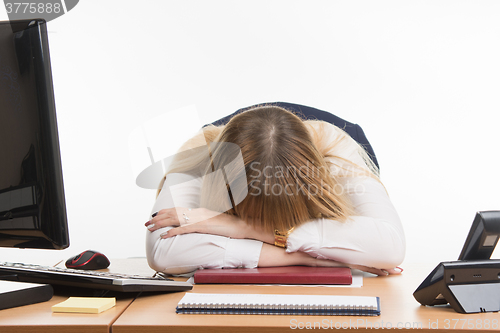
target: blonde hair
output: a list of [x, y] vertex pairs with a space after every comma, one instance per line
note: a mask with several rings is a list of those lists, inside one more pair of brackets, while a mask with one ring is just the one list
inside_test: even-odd
[[[257, 226], [267, 231], [280, 230], [288, 230], [316, 218], [321, 217], [344, 221], [355, 213], [346, 191], [337, 191], [341, 186], [336, 175], [331, 173], [332, 148], [343, 140], [350, 138], [347, 134], [338, 136], [337, 142], [321, 143], [322, 133], [290, 111], [276, 106], [260, 106], [236, 115], [224, 126], [219, 127], [211, 126], [204, 128], [202, 133], [186, 143], [181, 150], [168, 173], [179, 172], [195, 173], [204, 175], [201, 194], [201, 207], [237, 216], [248, 224]], [[357, 170], [364, 174], [377, 178], [375, 174], [365, 166], [351, 165], [350, 172]], [[205, 140], [210, 150], [200, 148], [192, 149], [205, 144]], [[241, 151], [242, 163], [234, 163]], [[217, 170], [225, 170], [222, 175], [212, 176]], [[220, 186], [221, 178], [226, 186]], [[369, 157], [361, 152], [370, 162]]]

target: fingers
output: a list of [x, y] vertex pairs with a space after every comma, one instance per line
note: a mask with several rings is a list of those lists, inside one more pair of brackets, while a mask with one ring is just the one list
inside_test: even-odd
[[396, 267], [392, 269], [388, 269], [384, 270], [387, 271], [389, 275], [398, 275], [402, 273], [403, 271], [403, 269], [399, 267]]
[[370, 267], [366, 267], [366, 269], [364, 271], [380, 276], [387, 276], [388, 274], [388, 272], [384, 270]]
[[175, 228], [171, 229], [166, 232], [161, 234], [160, 236], [163, 240], [164, 239], [172, 237], [176, 236], [180, 233], [175, 232], [176, 229], [180, 229], [178, 228]]
[[201, 232], [200, 228], [202, 225], [202, 223], [200, 223], [196, 224], [184, 225], [179, 227], [173, 228], [164, 233], [159, 236], [164, 239], [176, 236], [183, 234], [186, 234], [196, 232]]
[[177, 214], [176, 208], [169, 209], [164, 209], [154, 213], [151, 219], [145, 223], [145, 225], [149, 231], [153, 232], [159, 229], [170, 226], [179, 226], [179, 220]]
[[398, 275], [402, 273], [403, 270], [401, 268], [397, 267], [396, 268], [390, 269], [382, 269], [370, 268], [370, 271], [366, 270], [369, 272], [375, 274], [379, 276]]
[[400, 273], [404, 270], [399, 267], [394, 268], [390, 269], [381, 269], [370, 267], [358, 265], [349, 265], [349, 267], [373, 274], [380, 276], [384, 276], [402, 274]]
[[210, 220], [207, 220], [199, 222], [190, 224], [184, 224], [178, 227], [171, 229], [164, 233], [160, 235], [162, 239], [176, 236], [184, 234], [194, 233], [198, 233], [223, 236], [235, 238], [239, 238], [234, 235], [231, 228], [228, 228], [228, 226], [223, 224], [214, 224], [214, 222]]

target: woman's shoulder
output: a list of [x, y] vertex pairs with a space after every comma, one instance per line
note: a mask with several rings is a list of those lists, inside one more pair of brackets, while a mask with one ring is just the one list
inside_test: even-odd
[[180, 152], [202, 146], [206, 145], [207, 143], [214, 142], [219, 134], [221, 133], [224, 127], [223, 125], [221, 126], [208, 125], [200, 130], [191, 138], [184, 143], [179, 150]]
[[345, 156], [347, 152], [351, 152], [357, 150], [358, 144], [344, 131], [340, 128], [328, 122], [317, 120], [306, 120], [304, 122], [310, 133], [313, 141], [316, 146], [324, 156], [333, 154], [337, 156]]
[[303, 121], [310, 132], [313, 141], [319, 151], [327, 162], [342, 168], [347, 168], [351, 169], [352, 166], [356, 166], [362, 168], [359, 170], [371, 170], [371, 169], [366, 162], [369, 158], [363, 148], [348, 134], [340, 128], [328, 122], [316, 120], [307, 120]]

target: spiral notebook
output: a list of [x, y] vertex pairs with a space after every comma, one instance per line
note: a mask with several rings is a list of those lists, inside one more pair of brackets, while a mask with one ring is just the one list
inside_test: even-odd
[[256, 314], [285, 315], [331, 315], [376, 316], [380, 315], [380, 297], [350, 296], [318, 295], [284, 295], [262, 294], [220, 294], [186, 293], [184, 297], [180, 300], [176, 309], [176, 313], [183, 314]]

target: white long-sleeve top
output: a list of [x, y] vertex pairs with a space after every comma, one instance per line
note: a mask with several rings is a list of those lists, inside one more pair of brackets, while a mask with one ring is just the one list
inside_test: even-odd
[[[383, 185], [377, 180], [368, 176], [343, 176], [337, 178], [343, 189], [348, 195], [354, 208], [356, 215], [343, 222], [321, 218], [304, 224], [294, 229], [287, 239], [287, 252], [303, 251], [317, 258], [384, 269], [394, 268], [403, 261], [405, 252], [405, 240], [403, 228], [398, 215]], [[257, 267], [262, 245], [261, 241], [246, 239], [232, 239], [227, 237], [196, 233], [180, 235], [171, 238], [163, 239], [159, 236], [172, 227], [166, 227], [153, 232], [147, 231], [146, 246], [148, 262], [153, 269], [170, 274], [183, 274], [202, 268], [234, 268], [241, 267], [250, 268]], [[325, 160], [332, 165], [332, 174], [340, 173], [351, 165], [348, 161], [360, 166], [366, 166], [358, 144], [340, 129], [326, 122], [306, 122], [319, 150], [330, 156]], [[151, 212], [174, 207], [199, 208], [200, 198], [202, 179], [187, 174], [173, 173], [167, 175], [161, 191]], [[336, 144], [329, 149], [331, 142]]]

